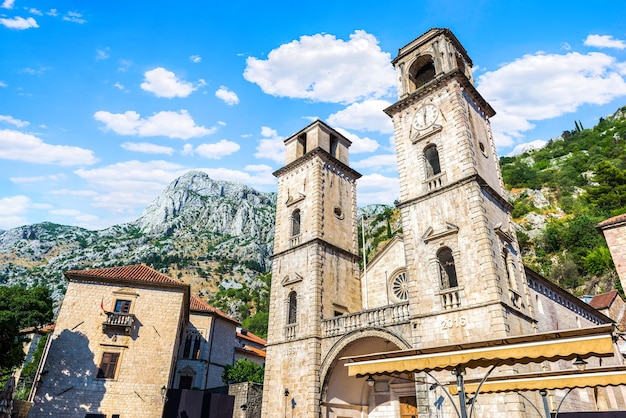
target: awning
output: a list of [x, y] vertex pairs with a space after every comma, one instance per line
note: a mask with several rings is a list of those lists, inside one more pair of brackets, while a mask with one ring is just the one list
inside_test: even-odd
[[[626, 385], [626, 366], [617, 366], [613, 367], [604, 367], [588, 369], [582, 372], [572, 370], [553, 372], [532, 373], [517, 375], [511, 375], [488, 379], [480, 388], [480, 394], [488, 393], [535, 390], [550, 390], [589, 387]], [[465, 380], [464, 387], [466, 393], [476, 393], [480, 382]], [[454, 382], [447, 387], [451, 395], [458, 395], [458, 388]]]
[[437, 347], [420, 350], [406, 350], [346, 358], [349, 376], [358, 376], [454, 369], [459, 366], [466, 368], [489, 367], [493, 365], [509, 365], [535, 363], [546, 361], [571, 360], [579, 356], [583, 358], [594, 357], [610, 357], [614, 356], [613, 325], [606, 325], [597, 327], [537, 334], [471, 343]]

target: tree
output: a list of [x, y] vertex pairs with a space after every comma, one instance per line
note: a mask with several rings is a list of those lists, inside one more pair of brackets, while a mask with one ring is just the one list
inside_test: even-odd
[[268, 327], [269, 313], [267, 312], [258, 312], [252, 316], [247, 318], [243, 321], [242, 326], [247, 329], [254, 334], [262, 338], [267, 338]]
[[223, 372], [222, 379], [225, 384], [238, 383], [244, 382], [263, 383], [264, 377], [264, 367], [258, 364], [245, 359], [241, 358], [232, 366], [226, 365]]
[[49, 323], [52, 319], [53, 315], [52, 307], [53, 303], [49, 289], [42, 287], [28, 289], [17, 286], [5, 286], [0, 288], [0, 380], [6, 379], [12, 372], [15, 367], [21, 364], [24, 358], [22, 347], [24, 340], [19, 334], [20, 329], [31, 327], [42, 326]]
[[596, 165], [595, 170], [594, 181], [598, 184], [586, 188], [586, 200], [596, 208], [607, 213], [618, 212], [623, 212], [626, 205], [626, 170], [621, 170], [608, 161], [602, 161]]

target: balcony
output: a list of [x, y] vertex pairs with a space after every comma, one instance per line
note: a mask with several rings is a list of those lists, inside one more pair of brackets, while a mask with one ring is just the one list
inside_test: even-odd
[[403, 302], [403, 303], [362, 311], [356, 313], [344, 315], [328, 319], [322, 321], [322, 328], [324, 337], [330, 337], [344, 334], [356, 330], [363, 329], [369, 327], [382, 327], [406, 323], [409, 321], [409, 302]]
[[102, 330], [104, 334], [109, 331], [116, 332], [122, 332], [126, 335], [130, 335], [135, 321], [135, 315], [127, 313], [111, 312], [106, 312], [107, 317], [102, 326]]

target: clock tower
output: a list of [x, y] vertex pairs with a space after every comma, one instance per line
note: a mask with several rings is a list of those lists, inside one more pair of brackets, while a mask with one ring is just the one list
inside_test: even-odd
[[505, 192], [489, 122], [495, 112], [475, 88], [471, 70], [472, 62], [464, 48], [449, 29], [432, 29], [400, 49], [393, 63], [397, 72], [397, 85], [399, 100], [384, 111], [393, 119], [400, 186], [400, 207], [404, 236], [414, 348], [465, 342], [534, 332], [533, 321], [521, 258], [510, 214], [511, 206], [505, 198]]

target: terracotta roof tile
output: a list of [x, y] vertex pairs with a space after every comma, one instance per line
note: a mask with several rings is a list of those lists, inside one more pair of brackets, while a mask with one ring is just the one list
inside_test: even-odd
[[266, 358], [266, 352], [263, 350], [259, 349], [249, 346], [244, 346], [242, 347], [237, 347], [235, 348], [242, 351], [251, 352], [260, 357]]
[[153, 283], [173, 284], [184, 285], [181, 281], [175, 280], [143, 264], [137, 265], [123, 266], [85, 270], [72, 270], [64, 272], [67, 278], [92, 278], [115, 279], [128, 280]]
[[594, 296], [589, 303], [590, 306], [596, 309], [605, 309], [610, 307], [615, 298], [618, 294], [617, 290], [612, 290], [610, 292]]
[[596, 227], [596, 228], [603, 229], [609, 226], [610, 226], [626, 222], [626, 214], [621, 214], [605, 220], [599, 223]]
[[258, 344], [261, 345], [265, 346], [267, 345], [267, 341], [257, 336], [249, 331], [248, 330], [246, 334], [245, 334], [241, 332], [237, 332], [237, 334], [236, 334], [238, 338], [245, 339]]
[[239, 322], [225, 313], [218, 309], [212, 306], [198, 297], [191, 295], [190, 298], [190, 311], [202, 312], [215, 313], [215, 314], [233, 322], [238, 323]]

